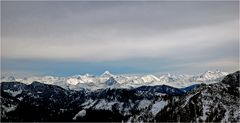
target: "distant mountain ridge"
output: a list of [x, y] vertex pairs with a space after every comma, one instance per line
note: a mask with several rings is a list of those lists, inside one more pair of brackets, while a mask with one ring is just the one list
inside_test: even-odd
[[[196, 84], [207, 83], [205, 84], [214, 83], [221, 81], [228, 73], [219, 71], [207, 71], [201, 74], [197, 75], [181, 75], [169, 74], [156, 76], [152, 75], [114, 75], [109, 72], [110, 71], [105, 71], [104, 73], [99, 76], [96, 76], [88, 74], [82, 75], [78, 75], [66, 77], [60, 77], [48, 76], [38, 77], [16, 78], [12, 76], [8, 77], [3, 77], [1, 78], [1, 82], [8, 82], [17, 81], [29, 84], [35, 81], [41, 82], [47, 84], [51, 84], [60, 86], [66, 89], [80, 89], [84, 88], [88, 89], [93, 90], [104, 88], [108, 88], [110, 84], [115, 85], [115, 87], [122, 88], [134, 88], [142, 86], [166, 85], [167, 85], [179, 88], [181, 88]], [[109, 84], [110, 80], [113, 82]]]

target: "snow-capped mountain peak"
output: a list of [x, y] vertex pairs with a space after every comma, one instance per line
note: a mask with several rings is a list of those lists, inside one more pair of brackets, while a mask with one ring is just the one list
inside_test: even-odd
[[144, 82], [153, 82], [160, 81], [160, 79], [153, 75], [148, 75], [141, 77], [142, 78]]
[[218, 71], [220, 70], [215, 70], [217, 71], [207, 71], [200, 75], [198, 79], [197, 77], [197, 81], [204, 81], [215, 80], [219, 78], [221, 78], [227, 75], [229, 73]]
[[167, 73], [167, 77], [171, 77], [173, 75], [171, 73]]
[[219, 71], [220, 70], [212, 71], [209, 70], [205, 72], [201, 75], [207, 75], [205, 76], [210, 75], [214, 75], [218, 74], [223, 75], [227, 75], [229, 73], [225, 72]]
[[114, 75], [112, 74], [108, 71], [107, 70], [100, 76], [109, 76], [109, 77]]
[[93, 75], [90, 75], [92, 74], [87, 73], [82, 76], [84, 76], [88, 77]]
[[85, 83], [79, 78], [69, 78], [69, 80], [68, 78], [66, 82], [71, 85], [77, 85], [79, 83]]

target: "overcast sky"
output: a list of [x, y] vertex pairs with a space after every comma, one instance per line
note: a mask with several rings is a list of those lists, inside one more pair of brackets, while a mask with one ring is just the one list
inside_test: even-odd
[[152, 73], [182, 73], [193, 74], [216, 69], [229, 72], [237, 71], [239, 68], [239, 4], [236, 0], [236, 2], [1, 2], [1, 69], [2, 75], [53, 75], [62, 76], [87, 73], [99, 74], [105, 70], [109, 70], [116, 74], [123, 73], [143, 73], [147, 74]]

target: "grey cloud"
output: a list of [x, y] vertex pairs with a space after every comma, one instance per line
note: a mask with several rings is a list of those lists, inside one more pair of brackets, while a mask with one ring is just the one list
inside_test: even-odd
[[[57, 36], [65, 34], [69, 34], [78, 32], [80, 33], [85, 31], [94, 32], [95, 28], [110, 29], [120, 30], [128, 32], [132, 34], [138, 33], [143, 34], [140, 32], [147, 33], [159, 32], [163, 33], [169, 30], [175, 30], [179, 28], [186, 28], [194, 26], [202, 26], [229, 20], [238, 19], [238, 14], [234, 13], [239, 9], [235, 2], [116, 2], [96, 2], [98, 3], [90, 2], [64, 2], [56, 4], [52, 4], [39, 2], [20, 2], [7, 3], [2, 5], [3, 15], [2, 21], [4, 26], [3, 28], [7, 31], [4, 35], [9, 35], [13, 34], [19, 36], [48, 36], [50, 35]], [[123, 27], [127, 29], [122, 30]]]
[[[44, 59], [61, 60], [65, 59], [85, 61], [109, 61], [139, 58], [156, 59], [166, 58], [176, 60], [176, 66], [193, 66], [200, 63], [195, 61], [198, 60], [206, 65], [209, 61], [209, 67], [214, 66], [214, 62], [218, 62], [217, 66], [225, 65], [225, 68], [229, 70], [235, 67], [237, 62], [239, 43], [239, 2], [190, 2], [165, 2], [160, 2], [2, 2], [1, 6], [2, 36], [1, 57], [12, 59], [16, 58], [31, 59]], [[190, 60], [184, 65], [177, 62], [182, 59]]]
[[[26, 38], [18, 39], [10, 38], [6, 39], [8, 43], [3, 43], [3, 56], [10, 57], [23, 57], [58, 58], [74, 58], [84, 60], [107, 60], [127, 58], [136, 57], [158, 57], [163, 56], [178, 57], [182, 55], [186, 55], [185, 57], [203, 53], [207, 48], [218, 48], [219, 45], [226, 43], [237, 43], [238, 38], [234, 27], [237, 24], [235, 20], [234, 22], [219, 24], [206, 27], [199, 27], [191, 29], [185, 29], [167, 33], [163, 35], [155, 33], [155, 34], [150, 36], [146, 35], [139, 35], [136, 37], [129, 35], [127, 36], [123, 34], [112, 34], [107, 31], [103, 32], [102, 36], [95, 34], [91, 35], [97, 37], [95, 42], [91, 41], [90, 42], [82, 41], [81, 36], [75, 35], [70, 35], [70, 42], [64, 41], [68, 39], [63, 37], [49, 38], [30, 39]], [[44, 42], [40, 41], [43, 40], [54, 40], [56, 41]], [[14, 42], [14, 44], [15, 45], [9, 45], [9, 42]], [[38, 40], [38, 42], [34, 41], [31, 40]], [[92, 38], [85, 38], [88, 40]], [[19, 40], [17, 42], [13, 41]], [[219, 49], [220, 51], [223, 49]]]

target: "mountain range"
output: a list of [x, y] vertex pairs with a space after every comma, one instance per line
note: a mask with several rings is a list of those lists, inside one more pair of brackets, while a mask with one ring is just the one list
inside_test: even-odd
[[206, 83], [207, 84], [219, 82], [221, 80], [228, 74], [227, 72], [215, 71], [207, 71], [201, 74], [195, 75], [184, 75], [172, 74], [154, 75], [148, 74], [150, 75], [114, 75], [109, 72], [110, 71], [105, 71], [104, 73], [99, 76], [92, 75], [88, 74], [82, 75], [77, 75], [66, 77], [45, 76], [37, 77], [24, 77], [22, 78], [10, 76], [8, 77], [3, 77], [1, 78], [1, 82], [9, 82], [16, 81], [28, 84], [30, 84], [35, 81], [37, 81], [46, 84], [50, 84], [59, 86], [68, 89], [72, 90], [72, 89], [76, 90], [83, 89], [95, 90], [105, 88], [134, 88], [149, 85], [147, 86], [162, 85], [167, 85], [172, 86], [177, 88], [181, 88], [196, 84]]
[[[212, 72], [206, 72], [206, 74], [202, 74], [197, 77], [195, 76], [189, 77], [197, 79], [202, 78], [198, 81], [208, 78], [207, 82], [200, 83], [178, 88], [163, 84], [155, 85], [147, 85], [125, 88], [115, 87], [120, 83], [117, 78], [119, 77], [106, 72], [99, 77], [90, 76], [86, 78], [98, 78], [98, 80], [104, 83], [105, 87], [92, 90], [84, 88], [80, 89], [75, 89], [66, 88], [53, 84], [47, 84], [43, 82], [39, 82], [35, 81], [30, 83], [13, 81], [9, 82], [1, 82], [1, 120], [10, 122], [21, 121], [41, 122], [44, 121], [62, 121], [69, 122], [73, 121], [94, 122], [98, 121], [107, 122], [240, 122], [239, 97], [240, 92], [239, 81], [239, 71], [220, 78], [213, 76]], [[83, 87], [87, 82], [82, 83], [73, 83], [78, 87], [82, 84]], [[220, 80], [217, 82], [212, 82], [213, 79], [215, 81]], [[172, 80], [175, 80], [177, 77]]]

